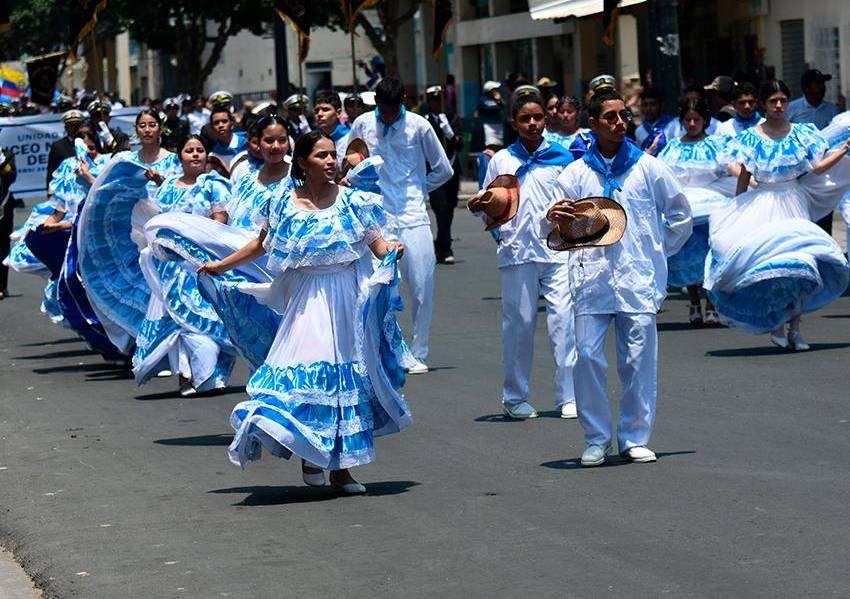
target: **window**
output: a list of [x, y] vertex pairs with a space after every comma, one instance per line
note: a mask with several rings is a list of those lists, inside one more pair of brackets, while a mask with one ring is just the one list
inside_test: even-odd
[[800, 78], [806, 68], [805, 59], [804, 26], [804, 20], [798, 20], [780, 21], [782, 50], [782, 78], [789, 87], [794, 97], [801, 95]]

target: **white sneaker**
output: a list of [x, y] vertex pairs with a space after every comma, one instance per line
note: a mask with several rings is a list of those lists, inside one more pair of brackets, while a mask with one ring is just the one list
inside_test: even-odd
[[522, 402], [518, 404], [503, 404], [504, 414], [511, 418], [518, 419], [527, 419], [536, 418], [538, 415], [534, 407], [527, 402]]
[[173, 375], [172, 371], [168, 370], [167, 368], [156, 373], [156, 377], [159, 378], [164, 378], [169, 377]]
[[624, 454], [628, 458], [633, 462], [638, 463], [644, 463], [655, 462], [657, 459], [656, 454], [645, 446], [635, 446], [628, 449]]
[[330, 484], [345, 495], [361, 495], [366, 493], [367, 491], [366, 487], [362, 484], [356, 481], [348, 483], [337, 483], [331, 475], [330, 480]]
[[310, 473], [302, 471], [302, 478], [304, 482], [307, 486], [314, 487], [322, 487], [326, 486], [325, 476], [323, 471], [316, 473]]
[[598, 445], [589, 445], [582, 454], [581, 459], [581, 463], [582, 467], [593, 467], [601, 465], [605, 462], [606, 448]]
[[406, 371], [408, 375], [413, 375], [424, 374], [430, 371], [428, 367], [423, 361], [416, 360], [415, 364]]
[[193, 396], [198, 394], [197, 390], [190, 384], [180, 388], [180, 395], [184, 397], [188, 397]]
[[800, 331], [790, 331], [788, 335], [788, 342], [793, 350], [798, 351], [807, 351], [811, 349], [809, 344], [805, 340], [802, 335]]
[[560, 417], [566, 419], [577, 419], [577, 411], [576, 404], [574, 401], [565, 404], [561, 406], [560, 413]]

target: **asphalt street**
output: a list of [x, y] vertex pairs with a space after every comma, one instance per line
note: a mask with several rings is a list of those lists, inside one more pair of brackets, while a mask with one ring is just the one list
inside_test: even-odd
[[[243, 471], [229, 463], [224, 452], [233, 434], [227, 422], [231, 407], [243, 398], [248, 369], [242, 362], [226, 395], [186, 399], [176, 394], [176, 379], [158, 379], [138, 389], [123, 371], [105, 364], [69, 332], [58, 328], [38, 312], [41, 280], [13, 273], [10, 298], [0, 303], [0, 539], [50, 597], [116, 598], [315, 597], [847, 597], [850, 587], [850, 519], [847, 506], [850, 495], [850, 296], [803, 320], [813, 351], [798, 355], [772, 347], [766, 337], [725, 329], [691, 329], [684, 297], [673, 294], [660, 317], [660, 396], [657, 423], [651, 446], [660, 455], [656, 464], [636, 465], [617, 460], [595, 470], [578, 467], [584, 440], [578, 422], [559, 419], [552, 410], [552, 369], [543, 317], [538, 322], [532, 401], [542, 416], [532, 421], [508, 421], [500, 415], [501, 349], [500, 290], [493, 243], [475, 219], [459, 209], [455, 228], [457, 265], [438, 267], [430, 374], [409, 378], [405, 393], [415, 416], [412, 428], [377, 442], [378, 461], [354, 473], [369, 488], [367, 496], [346, 498], [301, 484], [299, 464], [266, 456]], [[612, 372], [610, 392], [617, 393], [616, 375]]]

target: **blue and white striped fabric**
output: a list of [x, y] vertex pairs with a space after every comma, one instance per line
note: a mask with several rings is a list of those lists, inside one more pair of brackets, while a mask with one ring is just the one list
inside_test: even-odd
[[246, 229], [258, 232], [265, 227], [269, 214], [269, 204], [279, 198], [285, 196], [293, 187], [293, 181], [288, 175], [279, 181], [267, 186], [258, 181], [260, 170], [258, 169], [247, 174], [240, 179], [232, 191], [232, 198], [227, 208], [228, 218], [228, 224], [237, 228]]
[[[34, 205], [26, 221], [11, 234], [10, 238], [13, 243], [9, 254], [3, 261], [4, 265], [20, 273], [34, 274], [45, 277], [50, 275], [48, 268], [39, 260], [35, 257], [26, 245], [24, 238], [29, 231], [34, 230], [39, 226], [54, 212], [55, 208], [49, 200]], [[70, 220], [71, 216], [67, 214], [64, 220]]]
[[79, 271], [93, 308], [112, 343], [123, 353], [128, 352], [144, 320], [150, 297], [150, 289], [143, 276], [139, 262], [140, 251], [137, 242], [142, 243], [144, 238], [141, 229], [145, 221], [160, 210], [149, 199], [156, 189], [144, 174], [150, 168], [161, 173], [173, 174], [175, 155], [170, 153], [151, 165], [140, 162], [136, 152], [123, 152], [118, 154], [106, 165], [90, 191], [78, 222]]

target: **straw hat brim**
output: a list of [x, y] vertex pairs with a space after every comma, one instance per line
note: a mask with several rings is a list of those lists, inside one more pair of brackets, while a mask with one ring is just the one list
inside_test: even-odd
[[627, 223], [627, 217], [625, 209], [617, 202], [609, 198], [601, 196], [591, 196], [578, 201], [592, 201], [608, 220], [608, 229], [598, 238], [581, 242], [572, 242], [561, 237], [559, 229], [555, 227], [547, 237], [547, 246], [554, 251], [567, 251], [593, 247], [602, 247], [614, 244], [621, 239], [625, 231]]
[[495, 220], [485, 215], [486, 221], [485, 231], [490, 231], [505, 224], [515, 218], [518, 212], [520, 198], [519, 189], [519, 182], [517, 176], [505, 174], [497, 176], [489, 185], [487, 189], [498, 188], [504, 188], [511, 189], [514, 193], [515, 200], [511, 202], [508, 212], [504, 217]]
[[[345, 151], [345, 155], [342, 162], [341, 176], [345, 176], [349, 171], [355, 167], [364, 159], [370, 156], [368, 146], [364, 140], [360, 138], [354, 138], [348, 145]], [[356, 161], [349, 159], [350, 155], [357, 155], [357, 160]]]

